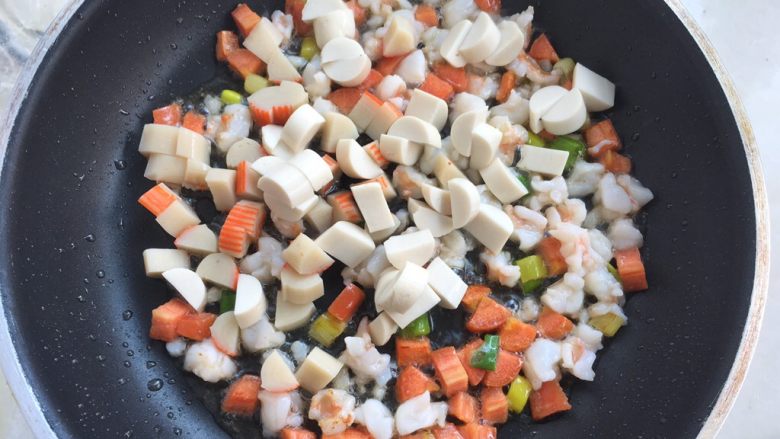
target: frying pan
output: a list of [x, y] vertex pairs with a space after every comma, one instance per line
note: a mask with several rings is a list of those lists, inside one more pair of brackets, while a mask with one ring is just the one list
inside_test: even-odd
[[[147, 340], [151, 310], [170, 295], [161, 283], [144, 278], [141, 255], [144, 248], [170, 245], [170, 241], [135, 201], [151, 184], [142, 178], [144, 161], [136, 151], [142, 125], [150, 120], [149, 111], [228, 73], [213, 58], [214, 33], [231, 25], [228, 13], [237, 1], [106, 0], [72, 4], [54, 25], [17, 90], [0, 142], [0, 269], [2, 366], [35, 433], [41, 437], [195, 437], [260, 436], [256, 423], [229, 423], [216, 414], [221, 386], [205, 384], [180, 371], [161, 343]], [[625, 308], [630, 321], [600, 354], [594, 383], [578, 382], [568, 387], [574, 410], [545, 423], [532, 423], [527, 415], [515, 417], [500, 430], [501, 437], [674, 437], [713, 436], [724, 418], [743, 379], [755, 342], [765, 295], [768, 257], [766, 200], [752, 135], [731, 87], [707, 43], [676, 1], [536, 1], [536, 25], [550, 34], [560, 53], [572, 56], [618, 83], [617, 105], [609, 114], [622, 134], [638, 178], [655, 192], [656, 198], [639, 221], [646, 230], [645, 253], [651, 289], [630, 296]], [[280, 8], [280, 3], [254, 1], [248, 3], [261, 12]], [[506, 2], [504, 12], [524, 10], [528, 1]]]

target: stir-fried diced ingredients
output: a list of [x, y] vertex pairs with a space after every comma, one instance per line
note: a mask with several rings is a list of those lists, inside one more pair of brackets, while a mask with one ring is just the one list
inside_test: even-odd
[[[418, 4], [372, 0], [287, 0], [284, 10], [263, 17], [245, 3], [231, 11], [235, 27], [216, 34], [216, 57], [235, 76], [235, 86], [158, 107], [141, 135], [139, 151], [148, 161], [144, 176], [156, 184], [138, 200], [174, 240], [175, 249], [148, 249], [143, 254], [146, 276], [165, 279], [177, 296], [152, 311], [150, 338], [164, 342], [170, 355], [183, 358], [183, 368], [207, 382], [223, 383], [222, 416], [259, 420], [263, 435], [293, 439], [394, 437], [485, 438], [501, 436], [501, 425], [526, 412], [536, 421], [573, 409], [561, 379], [595, 380], [594, 361], [605, 337], [614, 337], [629, 320], [622, 308], [627, 294], [649, 288], [640, 250], [644, 240], [634, 218], [654, 195], [629, 174], [633, 166], [613, 122], [600, 113], [615, 105], [615, 84], [571, 58], [560, 58], [551, 35], [533, 33], [533, 8], [503, 16], [500, 0], [436, 0]], [[204, 219], [193, 207], [196, 194], [209, 194], [218, 215]], [[254, 367], [241, 359], [257, 355]], [[325, 280], [340, 276], [344, 284]]]

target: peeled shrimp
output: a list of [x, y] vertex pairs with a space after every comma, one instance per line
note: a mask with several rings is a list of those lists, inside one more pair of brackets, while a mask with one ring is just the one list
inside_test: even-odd
[[237, 372], [237, 367], [234, 361], [230, 357], [219, 350], [215, 347], [210, 338], [194, 343], [188, 348], [185, 355], [183, 369], [191, 372], [205, 381], [214, 383], [223, 380], [231, 379]]
[[250, 274], [263, 282], [270, 282], [275, 279], [279, 279], [280, 273], [285, 263], [281, 255], [283, 248], [282, 244], [274, 238], [267, 236], [259, 237], [258, 244], [258, 251], [245, 257], [239, 265], [240, 271], [243, 273]]
[[544, 236], [545, 228], [547, 227], [548, 221], [543, 214], [522, 206], [517, 206], [505, 205], [504, 210], [512, 221], [514, 229], [509, 238], [518, 243], [521, 251], [528, 251], [534, 248]]
[[273, 392], [262, 390], [258, 394], [261, 404], [261, 421], [263, 429], [263, 435], [266, 437], [274, 436], [285, 427], [297, 427], [303, 424], [302, 403], [299, 392]]
[[258, 322], [251, 326], [241, 330], [241, 337], [242, 345], [247, 352], [255, 352], [281, 346], [285, 341], [285, 333], [277, 331], [273, 325], [269, 320], [267, 316], [263, 316]]
[[344, 432], [347, 428], [351, 426], [355, 419], [355, 409], [356, 401], [355, 397], [343, 390], [335, 389], [323, 389], [316, 393], [312, 398], [308, 413], [309, 418], [317, 422], [324, 435], [335, 435]]
[[394, 425], [394, 420], [392, 412], [381, 402], [376, 399], [368, 399], [355, 410], [355, 422], [364, 425], [374, 439], [390, 439], [393, 437]]
[[486, 265], [487, 271], [487, 276], [489, 280], [498, 282], [502, 285], [509, 287], [514, 287], [518, 282], [520, 278], [520, 271], [519, 266], [512, 264], [509, 253], [505, 252], [494, 254], [488, 250], [484, 250], [480, 255], [480, 261]]

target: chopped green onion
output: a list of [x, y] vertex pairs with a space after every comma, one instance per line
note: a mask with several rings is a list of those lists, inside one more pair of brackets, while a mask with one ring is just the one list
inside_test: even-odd
[[623, 318], [611, 312], [609, 313], [591, 318], [588, 322], [589, 325], [603, 333], [604, 336], [609, 337], [613, 337], [624, 323]]
[[221, 297], [219, 301], [220, 310], [220, 314], [234, 310], [235, 306], [236, 297], [236, 293], [230, 290], [225, 289], [222, 293]]
[[518, 179], [521, 183], [529, 192], [531, 191], [531, 187], [530, 180], [527, 174], [521, 172], [516, 175]]
[[226, 105], [235, 104], [240, 104], [242, 101], [242, 95], [235, 91], [226, 89], [222, 91], [220, 97], [222, 102]]
[[305, 37], [302, 41], [299, 55], [308, 61], [310, 61], [318, 52], [318, 47], [314, 38], [312, 37]]
[[565, 79], [572, 79], [573, 71], [576, 65], [575, 61], [571, 58], [563, 58], [558, 61], [553, 67], [554, 70], [559, 70], [562, 74]]
[[610, 273], [617, 281], [622, 283], [622, 281], [618, 271], [617, 270], [611, 263], [607, 263], [607, 268]]
[[402, 329], [401, 333], [401, 337], [406, 338], [415, 338], [423, 336], [430, 334], [431, 330], [430, 322], [428, 313], [426, 313], [411, 322], [408, 326]]
[[509, 410], [515, 413], [521, 413], [525, 407], [532, 391], [532, 387], [529, 381], [525, 377], [519, 376], [513, 380], [508, 391], [507, 395]]
[[246, 78], [244, 82], [244, 88], [247, 93], [252, 94], [268, 86], [268, 80], [261, 76], [254, 74], [249, 74]]
[[531, 255], [516, 261], [515, 263], [520, 269], [520, 277], [522, 285], [522, 289], [524, 293], [529, 293], [539, 288], [548, 274], [543, 258], [538, 255]]
[[326, 347], [330, 346], [343, 332], [346, 327], [346, 322], [342, 322], [332, 316], [326, 312], [318, 317], [312, 324], [309, 330], [309, 336], [321, 344]]
[[538, 135], [528, 130], [528, 134], [529, 138], [526, 144], [539, 147], [545, 147], [546, 144], [544, 140]]
[[549, 148], [568, 152], [569, 156], [566, 163], [564, 171], [567, 172], [574, 166], [578, 158], [583, 157], [586, 148], [584, 143], [578, 140], [568, 136], [559, 136], [548, 144]]
[[496, 369], [500, 343], [500, 337], [497, 335], [491, 335], [489, 334], [484, 336], [484, 341], [480, 347], [475, 351], [473, 353], [470, 360], [470, 366], [484, 370], [495, 371]]

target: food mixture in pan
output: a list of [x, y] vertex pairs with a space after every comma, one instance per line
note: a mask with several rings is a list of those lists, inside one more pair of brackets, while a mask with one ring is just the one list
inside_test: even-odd
[[[526, 411], [536, 422], [573, 409], [560, 379], [595, 380], [593, 365], [605, 337], [612, 337], [628, 322], [622, 308], [627, 294], [648, 289], [640, 249], [644, 239], [633, 218], [654, 195], [630, 175], [632, 164], [611, 121], [600, 113], [614, 106], [615, 84], [571, 58], [560, 58], [548, 36], [532, 30], [533, 9], [502, 17], [500, 0], [428, 0], [420, 5], [401, 0], [288, 0], [285, 9], [263, 17], [242, 3], [231, 12], [236, 26], [216, 34], [216, 55], [236, 76], [235, 89], [217, 90], [155, 110], [141, 137], [139, 151], [148, 161], [144, 176], [157, 183], [138, 200], [172, 238], [172, 248], [147, 249], [143, 256], [147, 276], [165, 280], [176, 296], [153, 311], [150, 338], [164, 342], [171, 356], [182, 358], [183, 368], [205, 381], [224, 384], [221, 416], [254, 418], [263, 435], [287, 438], [495, 438], [502, 424]], [[219, 213], [213, 218], [198, 217], [191, 201], [206, 194]]]

